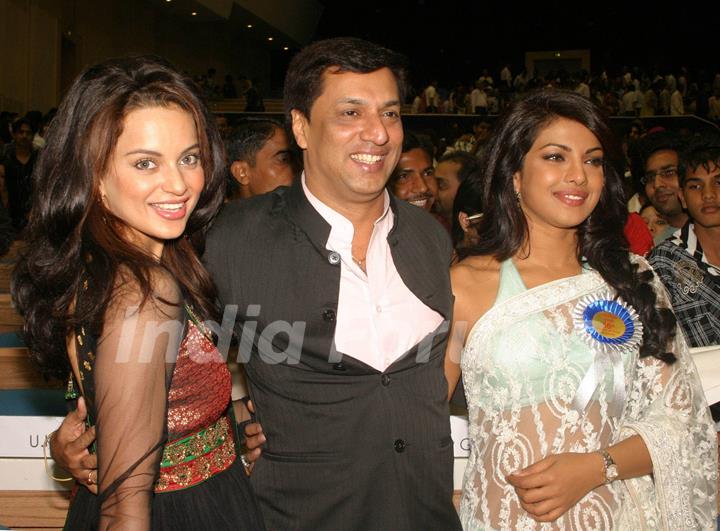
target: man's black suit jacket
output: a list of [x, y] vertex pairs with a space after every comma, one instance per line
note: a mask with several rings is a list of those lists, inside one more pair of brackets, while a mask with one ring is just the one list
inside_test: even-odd
[[[268, 442], [251, 476], [269, 531], [308, 530], [437, 531], [460, 529], [452, 501], [453, 448], [450, 432], [446, 382], [443, 371], [443, 356], [447, 340], [447, 323], [382, 372], [333, 349], [340, 276], [340, 257], [325, 248], [331, 228], [309, 203], [298, 180], [292, 187], [225, 206], [207, 240], [205, 261], [217, 285], [222, 305], [237, 305], [236, 335], [241, 338], [239, 358], [245, 358], [250, 391]], [[418, 298], [449, 321], [453, 307], [449, 280], [450, 242], [442, 226], [420, 208], [392, 198], [395, 225], [388, 237], [394, 263], [405, 284]]]

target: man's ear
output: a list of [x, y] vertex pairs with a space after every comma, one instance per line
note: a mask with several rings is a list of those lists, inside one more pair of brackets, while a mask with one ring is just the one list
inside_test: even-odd
[[302, 149], [307, 149], [306, 129], [308, 124], [308, 121], [304, 114], [298, 109], [293, 109], [291, 112], [292, 131], [298, 146]]
[[245, 161], [237, 160], [232, 163], [230, 167], [230, 171], [234, 178], [239, 184], [248, 186], [250, 178], [249, 176], [250, 170], [250, 165]]
[[469, 226], [470, 228], [470, 223], [468, 220], [468, 215], [464, 212], [460, 211], [458, 214], [458, 219], [460, 226], [465, 233], [468, 232]]

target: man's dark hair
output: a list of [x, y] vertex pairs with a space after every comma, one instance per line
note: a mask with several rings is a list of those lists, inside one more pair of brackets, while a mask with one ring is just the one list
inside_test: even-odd
[[253, 166], [256, 164], [256, 154], [265, 144], [270, 139], [277, 129], [282, 129], [282, 125], [278, 122], [272, 119], [266, 118], [247, 118], [238, 123], [236, 127], [236, 131], [232, 138], [228, 147], [228, 163], [231, 164], [236, 161], [244, 161]]
[[433, 150], [431, 141], [426, 137], [413, 131], [406, 131], [404, 134], [402, 148], [402, 153], [406, 153], [414, 149], [420, 149], [424, 151], [432, 162], [433, 158]]
[[480, 161], [475, 156], [463, 151], [454, 151], [444, 155], [438, 160], [438, 164], [445, 162], [453, 162], [460, 165], [457, 175], [458, 182], [462, 183], [466, 180], [468, 176], [479, 172], [480, 168]]
[[[427, 156], [431, 164], [433, 160], [433, 152], [432, 145], [429, 139], [423, 135], [417, 133], [413, 131], [405, 131], [404, 134], [402, 148], [402, 153], [406, 153], [415, 149], [421, 149]], [[388, 186], [391, 186], [397, 180], [398, 176], [397, 172], [399, 167], [399, 163], [393, 170], [392, 174], [388, 182]]]
[[291, 110], [298, 109], [309, 121], [312, 105], [323, 91], [323, 73], [331, 67], [335, 73], [349, 72], [365, 74], [370, 73], [385, 67], [391, 70], [397, 83], [400, 101], [404, 102], [407, 75], [406, 60], [402, 55], [378, 45], [359, 38], [342, 37], [318, 41], [302, 49], [292, 60], [287, 70], [284, 87], [284, 110], [287, 123], [291, 124]]
[[688, 171], [696, 171], [700, 166], [709, 172], [714, 168], [720, 168], [720, 135], [713, 133], [705, 133], [703, 136], [695, 137], [689, 141], [680, 153], [679, 176], [679, 182], [681, 186], [683, 185]]
[[642, 160], [643, 168], [650, 157], [655, 153], [659, 151], [668, 150], [675, 151], [679, 153], [683, 147], [682, 139], [675, 133], [670, 131], [663, 131], [649, 134], [642, 138], [639, 143], [639, 152]]
[[32, 131], [35, 132], [39, 130], [42, 122], [42, 113], [38, 110], [31, 110], [26, 113], [24, 117], [26, 119], [30, 122]]
[[660, 151], [674, 151], [679, 153], [682, 149], [683, 145], [682, 139], [675, 133], [670, 131], [665, 130], [660, 132], [650, 133], [640, 139], [633, 150], [633, 154], [631, 162], [631, 173], [635, 190], [640, 193], [644, 193], [644, 183], [645, 169], [648, 159], [654, 154]]
[[12, 133], [17, 134], [20, 130], [23, 125], [27, 125], [30, 129], [33, 135], [36, 131], [31, 122], [26, 118], [21, 118], [16, 120], [12, 124]]

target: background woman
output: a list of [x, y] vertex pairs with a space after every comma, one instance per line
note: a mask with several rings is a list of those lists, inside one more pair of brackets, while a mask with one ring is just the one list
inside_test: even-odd
[[535, 93], [515, 105], [498, 127], [487, 154], [484, 215], [478, 229], [478, 243], [451, 272], [455, 297], [454, 330], [446, 367], [451, 392], [459, 378], [459, 368], [454, 361], [463, 344], [462, 372], [469, 410], [471, 453], [464, 480], [461, 519], [466, 530], [535, 528], [536, 522], [552, 522], [551, 529], [713, 529], [716, 498], [716, 443], [702, 390], [662, 288], [644, 259], [629, 254], [622, 230], [627, 213], [617, 163], [621, 160], [606, 121], [592, 102], [574, 93], [547, 91]]
[[97, 496], [80, 487], [69, 511], [66, 529], [262, 529], [262, 522], [244, 470], [236, 456], [232, 424], [226, 414], [230, 399], [230, 375], [201, 320], [218, 315], [213, 285], [192, 244], [201, 244], [203, 235], [223, 200], [224, 167], [222, 143], [196, 86], [160, 59], [142, 57], [110, 61], [87, 70], [75, 81], [53, 121], [35, 173], [35, 193], [26, 251], [14, 275], [13, 297], [25, 318], [25, 338], [32, 355], [46, 373], [63, 379], [69, 374], [87, 402], [90, 422], [96, 426], [98, 470], [89, 474], [86, 483], [99, 485]]

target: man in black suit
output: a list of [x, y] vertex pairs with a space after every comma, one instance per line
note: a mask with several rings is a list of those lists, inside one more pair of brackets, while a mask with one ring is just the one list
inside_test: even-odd
[[[393, 199], [384, 187], [399, 158], [403, 136], [400, 113], [405, 77], [402, 58], [388, 50], [360, 39], [342, 38], [317, 42], [302, 50], [291, 62], [285, 83], [285, 109], [298, 145], [303, 150], [305, 173], [291, 187], [226, 205], [208, 237], [205, 259], [227, 313], [238, 310], [234, 328], [240, 342], [239, 359], [245, 363], [250, 393], [267, 440], [261, 456], [251, 477], [269, 530], [445, 531], [461, 529], [452, 501], [453, 454], [443, 363], [452, 303], [448, 272], [452, 248], [446, 232], [430, 215], [408, 203]], [[71, 471], [81, 477], [82, 466], [75, 463]]]
[[400, 154], [403, 135], [400, 114], [405, 77], [402, 58], [388, 50], [358, 39], [332, 39], [312, 44], [293, 58], [285, 82], [285, 111], [298, 145], [303, 150], [305, 174], [290, 187], [226, 206], [208, 237], [205, 259], [217, 285], [222, 303], [239, 307], [236, 331], [257, 416], [268, 440], [251, 478], [269, 530], [459, 530], [459, 523], [452, 502], [452, 453], [443, 360], [452, 301], [448, 278], [451, 244], [442, 227], [427, 213], [389, 195], [384, 188]]

